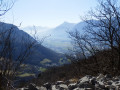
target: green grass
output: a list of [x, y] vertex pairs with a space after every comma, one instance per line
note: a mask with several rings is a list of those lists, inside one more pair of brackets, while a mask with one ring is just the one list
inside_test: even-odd
[[39, 71], [44, 72], [48, 69], [41, 67], [40, 66]]
[[35, 76], [35, 74], [29, 73], [26, 73], [18, 75], [20, 77], [26, 77], [31, 76]]
[[43, 64], [50, 63], [52, 61], [46, 58], [39, 63]]
[[69, 59], [66, 60], [70, 63], [71, 63], [71, 60]]

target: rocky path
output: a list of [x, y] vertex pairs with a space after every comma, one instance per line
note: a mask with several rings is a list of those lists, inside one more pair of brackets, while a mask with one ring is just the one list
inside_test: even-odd
[[61, 81], [57, 81], [57, 82], [53, 84], [49, 83], [45, 83], [44, 85], [39, 87], [34, 84], [30, 84], [27, 88], [21, 88], [16, 90], [120, 90], [120, 76], [114, 77], [113, 77], [110, 75], [106, 75], [100, 74], [100, 75], [96, 77], [89, 75], [87, 75], [83, 77], [76, 82], [74, 83], [70, 83], [69, 80], [65, 82]]

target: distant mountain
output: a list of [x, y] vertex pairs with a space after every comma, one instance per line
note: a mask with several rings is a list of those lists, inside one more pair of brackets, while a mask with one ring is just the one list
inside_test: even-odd
[[[25, 63], [28, 64], [41, 66], [41, 63], [40, 62], [45, 59], [48, 59], [52, 62], [50, 63], [54, 63], [58, 64], [59, 60], [62, 56], [61, 54], [54, 52], [54, 51], [47, 48], [40, 44], [32, 37], [28, 34], [22, 30], [20, 30], [15, 26], [12, 24], [0, 23], [0, 33], [3, 32], [4, 32], [11, 29], [12, 33], [11, 32], [11, 37], [15, 39], [13, 39], [14, 41], [15, 42], [11, 44], [14, 44], [15, 50], [13, 51], [14, 59], [19, 55], [20, 52], [21, 54], [22, 49], [23, 51], [25, 47], [23, 46], [27, 44], [28, 44], [28, 43], [33, 41], [37, 42], [33, 49], [32, 49], [34, 53], [32, 53], [30, 57], [26, 59]], [[22, 46], [21, 42], [25, 42], [24, 43]]]
[[63, 30], [64, 32], [65, 29], [68, 30], [74, 27], [75, 25], [75, 23], [63, 22], [63, 23], [55, 28], [53, 29], [58, 30]]
[[[75, 24], [73, 23], [64, 22], [64, 23], [50, 30], [49, 33], [50, 37], [48, 38], [55, 41], [59, 39], [59, 40], [64, 40], [68, 38], [68, 33], [66, 32], [68, 32], [73, 28]], [[64, 38], [65, 39], [63, 39], [63, 38]]]
[[68, 47], [70, 47], [71, 46], [70, 41], [70, 39], [68, 33], [74, 26], [76, 24], [72, 23], [65, 22], [60, 25], [50, 30], [48, 30], [50, 31], [46, 33], [49, 37], [45, 39], [45, 42], [43, 43], [46, 47], [51, 48], [51, 49], [61, 53], [65, 53], [67, 51]]
[[77, 30], [82, 33], [84, 32], [84, 29], [87, 24], [86, 22], [80, 22], [78, 23], [73, 27], [71, 31]]
[[[46, 36], [47, 37], [44, 42], [43, 45], [51, 49], [61, 53], [65, 53], [69, 50], [67, 49], [72, 47], [71, 42], [71, 38], [70, 40], [68, 32], [76, 30], [80, 31], [80, 33], [83, 33], [83, 29], [86, 25], [86, 23], [85, 22], [73, 23], [65, 22], [56, 27], [52, 29], [47, 29], [46, 32], [43, 28], [42, 32], [43, 31], [45, 32], [41, 33], [38, 32], [39, 37], [41, 38], [41, 36]], [[24, 31], [26, 31], [25, 28]]]

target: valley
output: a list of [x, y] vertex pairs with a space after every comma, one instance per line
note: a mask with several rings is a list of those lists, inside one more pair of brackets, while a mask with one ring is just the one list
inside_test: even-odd
[[59, 53], [67, 53], [69, 48], [72, 48], [71, 41], [70, 36], [69, 38], [69, 33], [70, 31], [74, 31], [77, 30], [81, 32], [79, 33], [83, 33], [83, 31], [82, 31], [86, 24], [85, 22], [74, 23], [64, 22], [63, 23], [56, 27], [51, 29], [47, 28], [46, 29], [39, 26], [30, 26], [22, 28], [23, 30], [24, 31], [31, 35], [33, 35], [35, 31], [36, 30], [37, 30], [36, 33], [37, 38], [40, 40], [43, 38], [45, 38], [44, 43], [43, 41], [43, 45]]

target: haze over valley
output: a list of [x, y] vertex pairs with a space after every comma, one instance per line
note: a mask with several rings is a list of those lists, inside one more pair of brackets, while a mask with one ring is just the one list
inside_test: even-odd
[[34, 35], [36, 32], [36, 38], [37, 36], [38, 40], [40, 40], [44, 38], [45, 38], [43, 44], [45, 46], [59, 53], [67, 53], [68, 51], [68, 49], [72, 48], [71, 41], [69, 34], [70, 31], [74, 31], [77, 30], [81, 32], [79, 33], [83, 33], [83, 31], [82, 31], [86, 24], [85, 22], [74, 23], [64, 22], [63, 23], [54, 28], [50, 28], [38, 26], [30, 26], [22, 28], [21, 29], [31, 35]]

